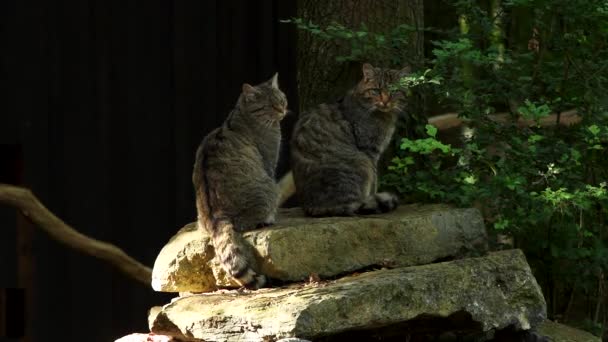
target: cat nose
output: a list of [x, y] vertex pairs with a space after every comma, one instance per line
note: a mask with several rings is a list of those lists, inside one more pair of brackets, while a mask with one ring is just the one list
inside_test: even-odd
[[382, 92], [381, 95], [381, 101], [383, 105], [386, 105], [388, 103], [389, 99], [389, 97], [387, 93], [386, 92]]

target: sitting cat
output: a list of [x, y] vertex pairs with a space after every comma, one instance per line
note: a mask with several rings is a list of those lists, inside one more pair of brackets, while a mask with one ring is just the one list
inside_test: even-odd
[[390, 86], [395, 84], [402, 77], [409, 73], [409, 69], [395, 70], [376, 68], [367, 63], [362, 66], [363, 78], [342, 100], [334, 104], [323, 104], [301, 115], [295, 127], [291, 143], [292, 167], [297, 197], [305, 212], [311, 216], [345, 216], [357, 214], [368, 214], [392, 211], [398, 204], [398, 199], [394, 194], [383, 192], [377, 194], [377, 163], [382, 153], [389, 143], [393, 134], [398, 113], [403, 111], [405, 97], [402, 92], [392, 90]]
[[275, 173], [281, 137], [280, 122], [286, 114], [287, 106], [286, 95], [278, 88], [277, 73], [270, 80], [255, 86], [244, 84], [236, 105], [222, 125], [208, 134], [198, 148], [192, 176], [196, 197], [199, 229], [204, 229], [209, 232], [218, 259], [227, 273], [241, 285], [248, 288], [260, 288], [266, 283], [265, 276], [256, 272], [250, 248], [241, 236], [241, 232], [273, 224], [277, 208], [278, 190], [275, 180]]

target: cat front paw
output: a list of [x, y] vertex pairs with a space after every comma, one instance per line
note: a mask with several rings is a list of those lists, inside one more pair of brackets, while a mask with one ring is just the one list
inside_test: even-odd
[[256, 229], [267, 227], [274, 225], [276, 221], [275, 214], [276, 213], [271, 213], [262, 223], [258, 223], [256, 226]]
[[384, 213], [389, 212], [394, 210], [398, 207], [399, 203], [399, 199], [398, 196], [392, 193], [386, 192], [380, 192], [375, 195], [380, 211]]
[[264, 287], [267, 283], [267, 279], [265, 275], [259, 274], [258, 274], [253, 277], [252, 281], [246, 284], [243, 284], [242, 288], [244, 289], [251, 290], [257, 290]]

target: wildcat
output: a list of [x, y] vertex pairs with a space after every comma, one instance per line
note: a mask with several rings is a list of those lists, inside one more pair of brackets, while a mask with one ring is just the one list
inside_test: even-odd
[[321, 105], [302, 114], [296, 124], [291, 142], [292, 167], [297, 197], [306, 214], [313, 216], [346, 216], [358, 214], [369, 214], [392, 211], [398, 204], [398, 199], [394, 194], [383, 192], [377, 194], [377, 163], [382, 153], [389, 143], [393, 134], [398, 114], [403, 111], [405, 98], [402, 92], [392, 90], [390, 86], [409, 73], [409, 69], [396, 70], [376, 68], [366, 63], [362, 65], [363, 79], [337, 103]]
[[254, 289], [264, 286], [267, 278], [254, 270], [255, 264], [250, 247], [242, 237], [241, 232], [273, 224], [277, 208], [278, 190], [275, 181], [275, 169], [277, 162], [281, 137], [280, 122], [287, 112], [287, 102], [285, 94], [278, 88], [277, 73], [270, 80], [255, 86], [243, 84], [241, 93], [235, 106], [221, 127], [215, 129], [206, 136], [197, 150], [192, 178], [196, 196], [199, 229], [204, 229], [209, 232], [217, 258], [226, 272], [242, 286]]

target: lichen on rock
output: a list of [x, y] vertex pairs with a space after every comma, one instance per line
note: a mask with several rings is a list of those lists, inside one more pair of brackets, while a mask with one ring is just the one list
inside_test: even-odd
[[250, 292], [233, 291], [229, 293], [194, 295], [178, 299], [162, 308], [151, 327], [154, 333], [211, 341], [261, 341], [291, 337], [310, 339], [335, 335], [346, 331], [372, 329], [403, 323], [423, 316], [444, 317], [464, 312], [477, 322], [480, 331], [489, 331], [511, 327], [518, 329], [528, 329], [537, 325], [545, 319], [545, 301], [522, 252], [518, 250], [489, 253], [486, 257], [471, 258], [433, 264], [367, 272], [331, 281], [323, 281], [314, 285], [294, 285], [283, 288], [267, 289]]
[[[285, 209], [280, 212], [278, 222], [275, 226], [248, 232], [244, 236], [252, 244], [261, 272], [269, 277], [286, 282], [303, 281], [313, 274], [325, 279], [376, 266], [400, 267], [425, 264], [444, 259], [485, 252], [486, 234], [481, 214], [475, 209], [456, 209], [441, 205], [411, 205], [400, 207], [391, 213], [361, 217], [333, 217], [312, 219], [304, 216], [300, 209]], [[195, 223], [191, 223], [180, 230], [161, 251], [154, 264], [152, 286], [156, 291], [173, 292], [210, 292], [222, 287], [239, 287], [226, 274], [214, 258], [214, 251], [205, 232], [197, 231]]]

